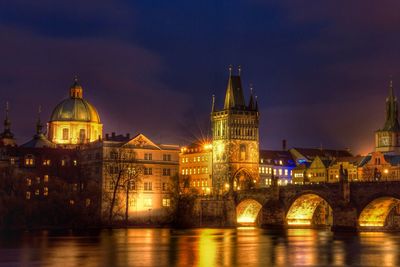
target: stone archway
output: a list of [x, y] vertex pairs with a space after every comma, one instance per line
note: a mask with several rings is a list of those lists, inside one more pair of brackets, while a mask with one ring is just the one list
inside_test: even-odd
[[286, 215], [286, 221], [289, 226], [307, 227], [327, 225], [332, 225], [333, 221], [332, 212], [332, 208], [325, 199], [318, 195], [313, 193], [306, 193], [296, 198], [292, 203]]
[[240, 225], [256, 225], [259, 214], [262, 207], [262, 205], [257, 201], [253, 199], [247, 199], [242, 201], [238, 204], [236, 208], [237, 222]]
[[252, 176], [249, 171], [244, 168], [241, 168], [234, 174], [233, 179], [233, 190], [236, 191], [241, 190], [245, 190], [254, 189], [256, 185], [256, 182]]
[[392, 228], [400, 228], [400, 199], [392, 197], [380, 197], [373, 200], [366, 205], [362, 210], [359, 217], [358, 223], [361, 228], [385, 228], [383, 227]]

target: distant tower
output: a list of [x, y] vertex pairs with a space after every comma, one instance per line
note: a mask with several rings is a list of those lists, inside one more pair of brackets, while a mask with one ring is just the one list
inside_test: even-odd
[[0, 146], [16, 146], [16, 142], [14, 138], [14, 134], [11, 131], [11, 121], [9, 118], [9, 107], [8, 102], [6, 102], [5, 115], [4, 125], [4, 129], [2, 133], [0, 133]]
[[241, 71], [239, 67], [239, 75], [233, 75], [230, 66], [228, 84], [226, 90], [225, 100], [223, 109], [219, 110], [215, 108], [213, 99], [213, 107], [211, 116], [213, 143], [213, 186], [216, 193], [221, 193], [225, 191], [247, 189], [255, 187], [259, 179], [258, 165], [259, 161], [259, 114], [257, 101], [251, 89], [249, 104], [246, 105], [242, 87], [240, 73]]
[[398, 110], [397, 99], [394, 94], [393, 84], [390, 80], [389, 91], [389, 95], [386, 99], [386, 120], [383, 128], [376, 131], [375, 135], [376, 151], [385, 152], [400, 152], [400, 127], [398, 119]]

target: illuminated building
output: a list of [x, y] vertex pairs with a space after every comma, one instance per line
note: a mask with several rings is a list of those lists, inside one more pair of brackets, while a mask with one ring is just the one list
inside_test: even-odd
[[77, 79], [75, 78], [74, 82], [70, 89], [70, 96], [55, 107], [52, 113], [48, 126], [48, 137], [50, 141], [58, 145], [73, 146], [90, 143], [99, 139], [102, 137], [102, 125], [97, 111], [95, 107], [83, 98], [83, 88], [78, 83]]
[[310, 148], [293, 148], [289, 150], [297, 166], [292, 170], [292, 182], [295, 184], [318, 183], [328, 182], [328, 168], [330, 164], [335, 158], [352, 157], [352, 154], [347, 150], [318, 149]]
[[389, 95], [386, 99], [386, 118], [385, 123], [383, 128], [375, 132], [375, 150], [381, 152], [400, 152], [400, 126], [398, 120], [398, 110], [397, 99], [394, 94], [393, 84], [391, 80], [389, 88]]
[[363, 160], [360, 165], [358, 175], [361, 181], [381, 181], [400, 180], [400, 155], [393, 154], [380, 152], [373, 152], [366, 156]]
[[213, 98], [211, 117], [212, 128], [213, 166], [212, 174], [213, 178], [213, 188], [219, 193], [231, 189], [236, 190], [254, 188], [259, 181], [259, 119], [258, 104], [251, 90], [250, 101], [246, 104], [241, 82], [240, 69], [238, 75], [233, 75], [231, 67], [230, 70], [223, 109], [218, 110], [215, 106], [215, 99]]
[[[178, 182], [179, 146], [175, 145], [160, 144], [156, 144], [141, 133], [132, 138], [128, 135], [117, 135], [113, 133], [110, 135], [106, 135], [104, 139], [87, 145], [82, 152], [82, 164], [93, 179], [100, 178], [102, 193], [101, 207], [103, 219], [107, 217], [112, 197], [115, 187], [117, 187], [117, 193], [114, 211], [114, 220], [122, 220], [127, 203], [130, 223], [162, 223], [171, 217], [174, 207], [174, 198], [177, 191], [175, 188]], [[117, 181], [119, 175], [121, 179]]]
[[272, 178], [277, 178], [278, 185], [286, 185], [292, 181], [292, 169], [296, 167], [296, 166], [289, 151], [281, 150], [282, 151], [264, 150], [260, 150], [260, 160], [259, 165], [260, 185], [263, 186], [272, 186]]
[[354, 181], [358, 181], [360, 180], [358, 176], [359, 168], [365, 157], [359, 156], [355, 157], [349, 157], [335, 158], [331, 163], [328, 170], [328, 182], [339, 182], [340, 170], [340, 166], [343, 166], [343, 169], [347, 171], [348, 175], [348, 179], [350, 182]]
[[182, 191], [185, 192], [193, 190], [200, 194], [210, 194], [212, 186], [212, 146], [211, 142], [204, 142], [200, 143], [194, 143], [188, 146], [181, 148], [181, 152], [179, 155], [179, 166], [180, 186]]

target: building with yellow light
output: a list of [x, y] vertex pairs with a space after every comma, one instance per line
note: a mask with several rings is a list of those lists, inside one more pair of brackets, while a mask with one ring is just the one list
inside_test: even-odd
[[360, 181], [359, 176], [359, 169], [365, 157], [361, 156], [358, 156], [354, 157], [349, 157], [335, 158], [331, 163], [328, 169], [328, 182], [332, 183], [337, 182], [339, 182], [340, 172], [340, 171], [341, 165], [343, 169], [347, 171], [348, 175], [348, 180], [351, 182], [355, 182]]
[[201, 142], [197, 143], [194, 143], [188, 146], [182, 147], [179, 156], [179, 165], [180, 187], [183, 192], [192, 192], [204, 195], [209, 195], [212, 191], [212, 146], [211, 142]]
[[73, 146], [85, 144], [101, 139], [102, 135], [102, 129], [103, 125], [101, 124], [99, 115], [95, 107], [83, 98], [83, 89], [75, 77], [74, 82], [70, 89], [70, 93], [69, 97], [58, 104], [53, 111], [49, 122], [48, 123], [48, 139], [55, 144], [65, 146]]
[[256, 187], [259, 182], [259, 118], [258, 105], [251, 89], [250, 101], [246, 104], [241, 81], [240, 68], [238, 75], [233, 75], [231, 67], [226, 90], [224, 105], [222, 109], [215, 108], [215, 99], [213, 98], [211, 117], [212, 130], [213, 162], [213, 168], [212, 172], [213, 180], [213, 188], [218, 194], [230, 190], [250, 189]]
[[128, 219], [130, 223], [137, 224], [149, 223], [160, 224], [168, 222], [172, 218], [175, 207], [175, 201], [178, 191], [179, 145], [157, 144], [142, 134], [138, 134], [132, 138], [128, 135], [117, 135], [113, 133], [98, 141], [87, 145], [82, 152], [82, 163], [90, 178], [100, 180], [102, 194], [101, 199], [102, 220], [107, 220], [115, 188], [116, 195], [112, 220], [119, 221], [124, 220], [125, 212], [128, 211]]

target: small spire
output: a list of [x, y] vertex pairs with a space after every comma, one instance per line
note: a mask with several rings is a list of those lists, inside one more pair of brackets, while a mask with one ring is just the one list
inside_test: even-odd
[[242, 75], [241, 74], [241, 70], [242, 71], [240, 64], [238, 67], [238, 76]]
[[8, 131], [8, 133], [11, 129], [11, 121], [9, 119], [9, 103], [10, 102], [6, 101], [5, 114], [4, 127], [4, 131]]
[[256, 94], [255, 99], [255, 109], [258, 113], [258, 97]]
[[250, 97], [249, 104], [248, 108], [251, 110], [256, 110], [255, 103], [256, 105], [255, 101], [256, 102], [254, 98], [253, 91], [253, 86], [254, 85], [250, 84]]
[[38, 135], [42, 134], [42, 130], [43, 126], [41, 122], [41, 105], [39, 105], [38, 110], [38, 117], [36, 127], [36, 131], [37, 135]]
[[389, 97], [394, 97], [394, 93], [393, 82], [392, 78], [390, 75], [391, 80], [390, 78], [389, 87]]
[[212, 112], [214, 112], [215, 108], [215, 96], [213, 93], [212, 98]]
[[232, 68], [233, 68], [231, 64], [228, 66], [229, 74], [230, 77], [232, 74]]

